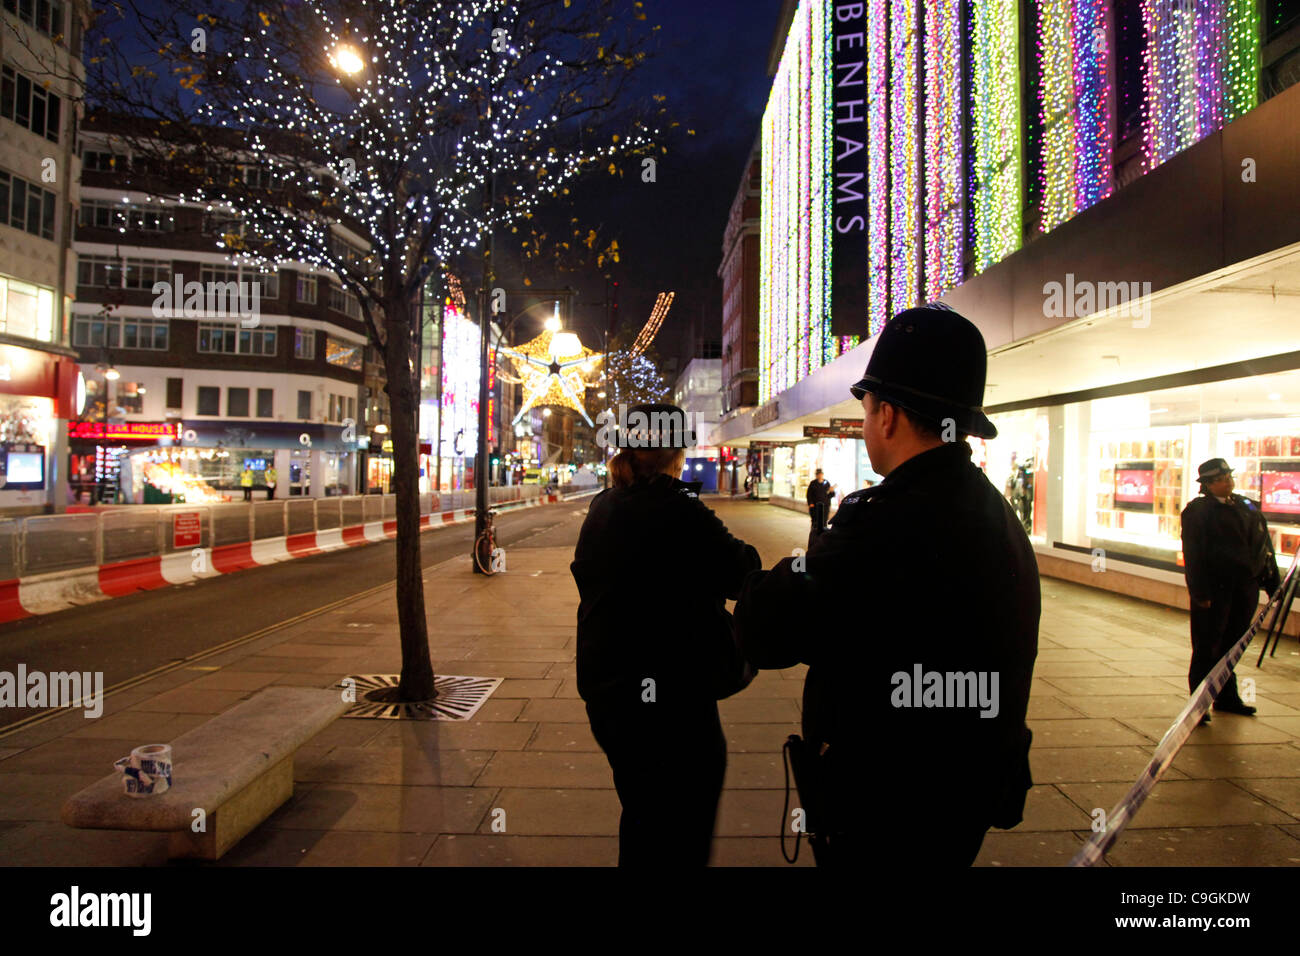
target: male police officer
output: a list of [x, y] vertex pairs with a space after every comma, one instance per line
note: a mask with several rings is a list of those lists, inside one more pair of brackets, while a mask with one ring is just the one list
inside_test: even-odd
[[[1202, 495], [1192, 500], [1182, 512], [1181, 523], [1186, 580], [1191, 604], [1190, 620], [1193, 651], [1189, 672], [1189, 687], [1194, 691], [1211, 669], [1248, 628], [1256, 612], [1260, 588], [1271, 594], [1280, 586], [1280, 576], [1265, 518], [1253, 501], [1233, 493], [1232, 470], [1223, 458], [1215, 458], [1202, 463], [1197, 469]], [[1235, 674], [1231, 674], [1215, 701], [1214, 709], [1252, 717], [1257, 709], [1240, 699]], [[1208, 713], [1201, 722], [1209, 723]]]
[[986, 378], [986, 347], [976, 326], [943, 305], [902, 311], [887, 323], [853, 395], [863, 402], [863, 437], [873, 469], [886, 477], [878, 486], [846, 496], [831, 527], [808, 552], [799, 571], [790, 558], [749, 577], [734, 612], [738, 633], [748, 660], [761, 669], [810, 664], [804, 691], [803, 729], [822, 788], [819, 819], [807, 819], [819, 864], [851, 865], [868, 858], [896, 865], [971, 864], [990, 825], [1008, 828], [1021, 821], [1029, 777], [1028, 752], [1031, 736], [1025, 722], [1041, 610], [1036, 562], [1024, 530], [1002, 495], [973, 463], [965, 435], [995, 438], [997, 430], [980, 409]]
[[836, 494], [829, 481], [825, 480], [823, 469], [818, 468], [815, 472], [814, 479], [810, 482], [806, 492], [806, 499], [809, 511], [811, 523], [809, 541], [809, 548], [817, 537], [825, 530], [831, 500]]

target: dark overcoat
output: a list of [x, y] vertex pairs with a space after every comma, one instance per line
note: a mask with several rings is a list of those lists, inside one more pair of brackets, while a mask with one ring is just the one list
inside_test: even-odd
[[[1004, 498], [970, 460], [971, 447], [963, 441], [932, 448], [899, 465], [877, 486], [845, 496], [832, 526], [804, 556], [783, 559], [771, 570], [750, 574], [736, 607], [737, 632], [746, 655], [760, 670], [808, 664], [802, 715], [804, 737], [816, 747], [829, 746], [833, 811], [839, 832], [893, 839], [915, 827], [1010, 827], [1020, 821], [1030, 780], [1028, 755], [1031, 734], [1025, 722], [1040, 617], [1040, 589], [1035, 558], [1025, 532]], [[969, 676], [980, 680], [996, 705], [972, 706]], [[942, 675], [942, 694], [925, 695], [925, 687], [935, 690], [931, 673]]]

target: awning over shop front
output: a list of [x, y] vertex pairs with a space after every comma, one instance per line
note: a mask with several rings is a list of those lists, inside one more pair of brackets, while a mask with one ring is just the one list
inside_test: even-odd
[[222, 448], [323, 450], [333, 452], [350, 452], [358, 450], [356, 441], [344, 441], [344, 426], [314, 423], [184, 420], [181, 431], [181, 446], [196, 448]]

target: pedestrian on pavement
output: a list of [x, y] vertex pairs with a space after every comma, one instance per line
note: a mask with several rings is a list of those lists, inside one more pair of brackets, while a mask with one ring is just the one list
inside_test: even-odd
[[[1197, 467], [1201, 495], [1190, 502], [1180, 515], [1186, 582], [1189, 594], [1192, 656], [1189, 672], [1189, 688], [1194, 691], [1233, 644], [1246, 632], [1257, 610], [1259, 589], [1271, 596], [1280, 585], [1280, 576], [1266, 520], [1253, 500], [1234, 494], [1232, 471], [1225, 459], [1213, 458]], [[1252, 716], [1257, 709], [1241, 700], [1234, 672], [1215, 699], [1214, 710]], [[1209, 723], [1208, 712], [1201, 723]]]
[[240, 476], [240, 484], [242, 488], [245, 502], [250, 502], [252, 499], [252, 491], [254, 476], [251, 468], [246, 466]]
[[[621, 449], [609, 466], [613, 486], [592, 499], [571, 567], [580, 595], [577, 625], [577, 688], [586, 705], [593, 735], [607, 757], [622, 807], [619, 830], [619, 866], [707, 865], [726, 764], [726, 746], [716, 702], [744, 688], [754, 675], [740, 654], [725, 600], [736, 597], [746, 574], [762, 566], [755, 548], [734, 537], [698, 496], [700, 484], [680, 481], [687, 448], [696, 444], [684, 410], [672, 405], [640, 405], [632, 409], [613, 443]], [[659, 424], [638, 429], [638, 418]]]
[[268, 489], [268, 500], [273, 500], [278, 480], [278, 472], [273, 466], [267, 468], [264, 473], [264, 479]]
[[813, 543], [826, 529], [831, 499], [835, 497], [836, 491], [824, 477], [823, 469], [818, 468], [806, 491], [806, 499], [809, 511], [811, 525], [808, 543], [810, 549]]
[[998, 431], [981, 410], [987, 364], [984, 340], [975, 325], [943, 305], [901, 311], [883, 328], [863, 378], [850, 389], [864, 408], [863, 434], [872, 469], [885, 478], [877, 486], [845, 496], [832, 526], [805, 554], [749, 576], [734, 612], [742, 648], [754, 666], [766, 669], [808, 664], [803, 703], [803, 740], [791, 755], [818, 865], [854, 866], [871, 861], [892, 867], [972, 864], [989, 827], [1011, 828], [1020, 822], [1030, 779], [1028, 756], [1031, 734], [1025, 722], [1041, 610], [1036, 561], [1026, 534], [1004, 498], [972, 462], [967, 435], [993, 439]]

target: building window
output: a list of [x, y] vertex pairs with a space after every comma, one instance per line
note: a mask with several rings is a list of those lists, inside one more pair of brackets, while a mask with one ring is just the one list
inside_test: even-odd
[[361, 319], [360, 304], [356, 296], [339, 286], [331, 284], [329, 304], [330, 309], [338, 311], [355, 319]]
[[0, 276], [0, 330], [8, 334], [53, 343], [54, 313], [54, 290], [18, 280]]
[[168, 208], [156, 205], [125, 204], [95, 199], [82, 200], [79, 217], [79, 225], [88, 228], [113, 228], [123, 232], [130, 230], [161, 232], [171, 232], [175, 230], [175, 219]]
[[312, 402], [311, 401], [312, 396], [310, 390], [298, 390], [298, 399], [297, 418], [301, 420], [310, 420], [312, 416], [311, 411]]
[[252, 329], [240, 329], [240, 338], [239, 353], [265, 356], [274, 356], [277, 350], [276, 343], [276, 328], [258, 328]]
[[356, 343], [344, 341], [333, 336], [326, 336], [326, 361], [330, 364], [356, 371], [362, 371], [363, 345]]
[[206, 289], [209, 283], [220, 283], [231, 289], [230, 283], [236, 283], [235, 289], [244, 289], [239, 283], [247, 283], [248, 295], [240, 295], [245, 302], [252, 301], [252, 284], [257, 283], [259, 299], [277, 299], [279, 295], [279, 276], [277, 271], [261, 272], [251, 268], [210, 264], [202, 264], [200, 278]]
[[315, 330], [310, 329], [294, 328], [294, 354], [296, 359], [310, 360], [314, 359], [316, 334]]
[[299, 303], [308, 304], [317, 304], [317, 277], [313, 275], [303, 275], [299, 274], [296, 281], [296, 299]]
[[3, 9], [47, 36], [56, 37], [63, 33], [64, 13], [64, 3], [54, 0], [4, 0]]
[[220, 323], [199, 321], [198, 351], [204, 353], [245, 354], [249, 355], [270, 356], [276, 354], [276, 327], [262, 327], [247, 329], [232, 323]]
[[41, 238], [53, 240], [55, 232], [56, 194], [6, 172], [0, 172], [0, 223], [26, 231]]
[[167, 377], [166, 406], [168, 410], [182, 408], [182, 398], [183, 378]]
[[198, 351], [202, 353], [236, 353], [238, 340], [237, 325], [199, 322]]
[[53, 142], [59, 142], [61, 108], [61, 101], [58, 95], [43, 88], [41, 84], [5, 65], [0, 71], [0, 115]]
[[227, 388], [227, 413], [229, 417], [249, 417], [249, 388]]
[[83, 171], [110, 172], [117, 170], [125, 170], [128, 165], [128, 157], [122, 154], [115, 154], [109, 151], [97, 150], [84, 150], [82, 157]]
[[215, 416], [219, 415], [220, 391], [219, 387], [199, 386], [197, 397], [197, 415]]
[[356, 401], [355, 397], [347, 397], [347, 418], [355, 422], [355, 401]]
[[73, 346], [78, 347], [100, 347], [138, 349], [165, 351], [169, 348], [169, 322], [166, 318], [93, 315], [78, 315], [73, 320]]
[[77, 266], [78, 272], [77, 282], [79, 286], [98, 288], [121, 288], [122, 260], [112, 256], [79, 254]]
[[127, 414], [143, 414], [143, 399], [145, 390], [141, 383], [133, 382], [119, 382], [117, 389], [117, 405]]
[[129, 289], [150, 291], [156, 283], [161, 282], [171, 284], [171, 261], [165, 260], [126, 258], [123, 273], [123, 287]]
[[273, 389], [267, 389], [259, 388], [257, 391], [257, 417], [264, 418], [270, 418], [274, 417], [273, 404]]

